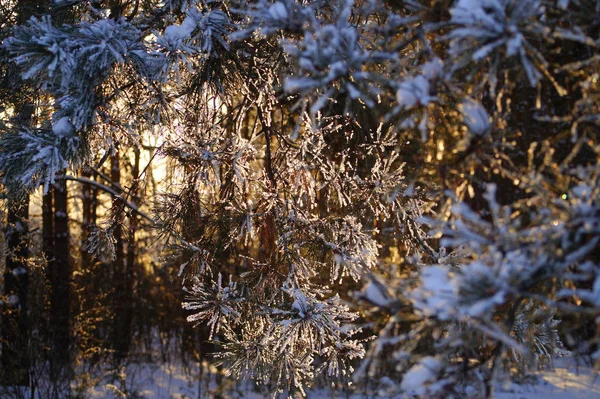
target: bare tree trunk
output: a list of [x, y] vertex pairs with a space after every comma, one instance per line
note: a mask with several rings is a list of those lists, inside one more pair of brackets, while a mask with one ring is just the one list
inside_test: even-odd
[[[121, 221], [122, 221], [122, 202], [115, 198], [113, 198], [112, 208], [116, 213], [113, 218], [115, 221], [119, 222], [115, 226], [113, 235], [116, 241], [116, 260], [115, 264], [117, 272], [116, 275], [122, 275], [124, 268], [124, 259], [123, 236]], [[118, 152], [115, 149], [115, 153], [111, 157], [111, 181], [115, 187], [120, 188], [121, 186], [120, 160]], [[119, 194], [121, 191], [119, 188]]]
[[[81, 189], [82, 201], [82, 213], [81, 236], [80, 254], [81, 256], [81, 266], [83, 270], [89, 270], [92, 261], [91, 256], [85, 248], [85, 245], [89, 237], [90, 232], [93, 225], [92, 222], [92, 207], [93, 205], [92, 188], [89, 184], [83, 184]], [[83, 178], [91, 178], [91, 172], [86, 168], [84, 168], [81, 174]]]
[[4, 275], [4, 292], [7, 298], [6, 304], [2, 316], [2, 355], [1, 362], [3, 383], [9, 385], [22, 385], [27, 386], [29, 382], [28, 373], [29, 368], [28, 345], [28, 330], [27, 304], [29, 277], [29, 269], [27, 264], [28, 250], [27, 237], [28, 233], [29, 195], [22, 199], [10, 201], [8, 209], [8, 225], [6, 233], [6, 239], [8, 247], [8, 255], [6, 261], [6, 267]]
[[46, 260], [47, 260], [49, 264], [53, 261], [54, 255], [54, 220], [53, 197], [54, 194], [52, 186], [48, 192], [43, 196], [42, 215], [42, 251]]
[[97, 224], [97, 217], [98, 195], [98, 188], [96, 187], [92, 187], [91, 191], [90, 206], [90, 221], [89, 223], [91, 227], [96, 226]]
[[[55, 286], [55, 280], [54, 273], [56, 266], [54, 256], [54, 205], [53, 207], [54, 188], [51, 186], [46, 194], [43, 195], [42, 212], [42, 253], [46, 261], [46, 277], [50, 295], [49, 297], [51, 310], [53, 305], [53, 297], [52, 293]], [[54, 339], [54, 331], [53, 327], [54, 323], [53, 317], [54, 319], [53, 313], [51, 313], [48, 322], [48, 326], [49, 338]]]
[[[127, 275], [131, 277], [130, 285], [133, 286], [133, 283], [135, 275], [135, 267], [134, 269], [136, 253], [135, 250], [135, 235], [138, 227], [137, 214], [132, 211], [130, 219], [128, 242], [127, 263]], [[132, 166], [132, 176], [134, 180], [130, 192], [131, 196], [130, 203], [137, 205], [138, 201], [139, 180], [140, 168], [140, 152], [139, 148], [134, 148], [134, 162]]]
[[53, 354], [52, 358], [58, 366], [68, 365], [70, 361], [70, 347], [71, 341], [70, 332], [71, 283], [72, 273], [69, 252], [68, 205], [66, 180], [59, 177], [54, 186], [54, 204], [55, 208], [54, 219], [54, 257], [49, 266], [49, 272], [51, 288], [51, 309], [53, 333]]
[[[123, 207], [122, 202], [113, 197], [112, 210], [113, 236], [115, 240], [115, 260], [113, 264], [113, 273], [115, 292], [113, 296], [114, 321], [112, 335], [112, 343], [115, 350], [117, 360], [121, 360], [127, 354], [122, 352], [126, 345], [125, 341], [128, 340], [124, 337], [125, 329], [125, 324], [127, 324], [125, 308], [125, 291], [127, 290], [122, 225], [122, 217]], [[114, 153], [111, 157], [111, 169], [110, 176], [113, 186], [120, 188], [121, 181], [120, 164], [120, 159], [116, 147]]]
[[[132, 335], [133, 301], [134, 282], [136, 278], [136, 270], [135, 266], [136, 254], [136, 244], [135, 237], [138, 225], [137, 214], [131, 211], [130, 218], [129, 229], [127, 243], [127, 252], [124, 284], [125, 282], [125, 289], [123, 293], [123, 326], [121, 346], [118, 349], [121, 356], [125, 357], [128, 353], [130, 348]], [[133, 182], [130, 191], [131, 196], [130, 202], [134, 204], [138, 203], [137, 193], [139, 188], [140, 160], [140, 151], [138, 147], [134, 147], [134, 161], [132, 167], [132, 174]]]

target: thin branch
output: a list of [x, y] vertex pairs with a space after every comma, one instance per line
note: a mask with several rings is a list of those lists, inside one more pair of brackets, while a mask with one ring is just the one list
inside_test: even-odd
[[99, 170], [94, 167], [89, 167], [88, 165], [88, 169], [91, 171], [97, 176], [101, 178], [111, 185], [115, 190], [123, 191], [122, 187], [118, 184], [114, 182], [111, 178]]
[[274, 172], [273, 173], [272, 162], [271, 147], [272, 129], [271, 125], [267, 121], [263, 114], [262, 109], [257, 105], [257, 112], [260, 122], [263, 127], [263, 131], [265, 139], [266, 144], [265, 155], [265, 168], [267, 176], [274, 190], [277, 186], [277, 183]]
[[109, 187], [103, 184], [93, 180], [87, 178], [81, 177], [77, 177], [69, 175], [63, 175], [65, 176], [57, 177], [57, 179], [61, 179], [79, 182], [84, 184], [88, 184], [100, 189], [111, 194], [115, 198], [123, 203], [126, 207], [130, 209], [135, 213], [148, 220], [154, 225], [158, 224], [156, 221], [145, 213], [139, 210], [136, 204], [130, 202], [123, 198], [121, 194]]

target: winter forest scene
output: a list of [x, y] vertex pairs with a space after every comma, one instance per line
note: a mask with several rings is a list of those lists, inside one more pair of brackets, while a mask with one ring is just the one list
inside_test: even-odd
[[399, 398], [600, 399], [600, 0], [0, 0], [0, 399], [127, 398], [190, 399], [237, 398], [350, 399]]

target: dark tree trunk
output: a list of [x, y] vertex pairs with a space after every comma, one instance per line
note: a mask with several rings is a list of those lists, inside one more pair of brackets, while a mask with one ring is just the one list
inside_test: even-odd
[[[116, 275], [122, 275], [124, 268], [124, 258], [123, 239], [122, 224], [120, 223], [122, 220], [122, 211], [123, 203], [117, 199], [113, 197], [112, 207], [115, 212], [114, 219], [117, 222], [114, 228], [114, 237], [116, 241], [116, 259], [115, 263], [117, 272]], [[121, 193], [120, 186], [121, 188], [120, 160], [118, 152], [115, 149], [115, 153], [111, 157], [111, 179], [113, 186], [117, 188], [119, 193]]]
[[[115, 291], [113, 295], [113, 302], [114, 318], [112, 338], [113, 348], [115, 352], [117, 360], [121, 360], [127, 354], [122, 352], [127, 345], [128, 338], [125, 337], [125, 326], [128, 322], [126, 319], [125, 291], [127, 291], [122, 224], [123, 214], [123, 206], [122, 202], [113, 197], [112, 206], [112, 210], [113, 236], [115, 240], [115, 260], [113, 264], [113, 274]], [[120, 188], [121, 180], [119, 155], [115, 147], [114, 153], [111, 157], [111, 171], [110, 176], [113, 187]]]
[[97, 225], [97, 217], [98, 195], [98, 191], [99, 189], [95, 187], [92, 187], [91, 191], [90, 208], [90, 221], [89, 225], [92, 227]]
[[9, 385], [29, 385], [28, 372], [29, 368], [28, 345], [28, 332], [27, 302], [29, 278], [29, 269], [27, 264], [28, 250], [27, 236], [28, 230], [29, 196], [22, 199], [9, 202], [6, 238], [8, 249], [4, 279], [4, 291], [7, 300], [2, 313], [2, 374], [3, 383]]
[[[54, 272], [56, 267], [55, 263], [54, 254], [54, 209], [53, 205], [54, 201], [54, 188], [50, 187], [47, 193], [43, 195], [42, 210], [42, 253], [46, 261], [46, 277], [48, 284], [50, 296], [49, 298], [51, 311], [52, 311], [54, 298], [52, 294], [55, 286], [55, 281]], [[49, 317], [47, 330], [49, 333], [49, 338], [54, 339], [54, 332], [53, 328], [54, 322], [54, 317], [52, 312]]]
[[[117, 349], [120, 356], [125, 357], [128, 353], [131, 345], [133, 309], [133, 299], [134, 283], [136, 275], [135, 265], [136, 255], [135, 251], [136, 247], [135, 237], [137, 229], [137, 214], [131, 211], [130, 218], [129, 229], [127, 243], [127, 251], [124, 280], [123, 303], [123, 323], [122, 338]], [[138, 203], [137, 195], [139, 187], [140, 159], [140, 150], [136, 147], [134, 150], [134, 161], [132, 167], [132, 174], [133, 182], [130, 191], [131, 196], [130, 201], [134, 204]]]
[[52, 358], [58, 366], [68, 365], [70, 361], [70, 321], [71, 283], [72, 273], [69, 252], [68, 204], [66, 180], [59, 178], [54, 186], [54, 256], [49, 265], [49, 276], [51, 288], [51, 311], [53, 334], [53, 354]]
[[[82, 213], [81, 236], [81, 243], [80, 247], [81, 251], [81, 266], [83, 270], [89, 270], [92, 260], [90, 253], [86, 249], [86, 243], [89, 237], [90, 232], [93, 225], [92, 222], [92, 207], [95, 206], [91, 185], [87, 184], [83, 184], [81, 187], [82, 203]], [[91, 173], [85, 167], [81, 174], [83, 178], [91, 179]]]
[[53, 261], [54, 255], [54, 227], [53, 188], [51, 187], [48, 192], [48, 193], [43, 196], [42, 215], [42, 252], [49, 265]]

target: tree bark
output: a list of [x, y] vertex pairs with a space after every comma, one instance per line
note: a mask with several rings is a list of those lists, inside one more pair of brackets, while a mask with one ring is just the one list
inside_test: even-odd
[[[130, 212], [130, 218], [127, 242], [127, 251], [125, 269], [123, 299], [122, 338], [119, 342], [118, 352], [120, 357], [126, 357], [130, 350], [132, 334], [133, 300], [134, 283], [136, 275], [135, 265], [136, 255], [136, 244], [135, 239], [138, 223], [137, 219], [138, 215], [134, 212]], [[132, 174], [133, 182], [130, 191], [131, 196], [130, 203], [137, 205], [138, 200], [137, 195], [139, 187], [140, 161], [140, 148], [134, 147], [134, 161], [132, 167]]]
[[55, 208], [54, 219], [54, 256], [49, 265], [49, 273], [51, 288], [51, 312], [53, 332], [53, 359], [58, 367], [70, 364], [70, 347], [71, 343], [70, 330], [71, 285], [72, 273], [69, 251], [68, 206], [67, 188], [66, 181], [59, 176], [54, 186], [54, 204]]
[[54, 255], [54, 220], [53, 197], [54, 194], [52, 186], [47, 193], [43, 196], [42, 215], [42, 251], [46, 260], [47, 260], [49, 265], [53, 261]]
[[[82, 213], [81, 236], [80, 254], [81, 256], [81, 265], [83, 270], [89, 270], [92, 262], [92, 257], [85, 248], [85, 245], [89, 237], [92, 225], [92, 207], [96, 204], [93, 204], [94, 200], [92, 191], [92, 187], [88, 184], [84, 184], [81, 186], [82, 204]], [[91, 178], [91, 172], [87, 169], [85, 167], [81, 174], [85, 178]]]
[[[122, 224], [123, 203], [113, 196], [111, 221], [114, 225], [113, 230], [113, 236], [115, 240], [115, 260], [113, 263], [113, 274], [115, 291], [113, 295], [113, 301], [114, 321], [112, 331], [112, 338], [113, 348], [118, 361], [125, 357], [127, 353], [123, 353], [127, 344], [128, 339], [124, 336], [126, 332], [127, 316], [125, 310], [126, 306], [125, 302], [127, 286], [126, 278]], [[121, 173], [120, 172], [120, 158], [116, 148], [114, 152], [111, 156], [111, 167], [110, 178], [114, 187], [120, 188]], [[121, 189], [118, 193], [121, 194]]]
[[9, 385], [29, 385], [28, 371], [29, 367], [28, 347], [29, 337], [27, 310], [27, 303], [29, 279], [29, 269], [27, 264], [28, 250], [27, 237], [28, 233], [29, 195], [22, 199], [9, 201], [6, 237], [8, 248], [4, 278], [4, 293], [6, 297], [6, 302], [2, 314], [2, 383]]

